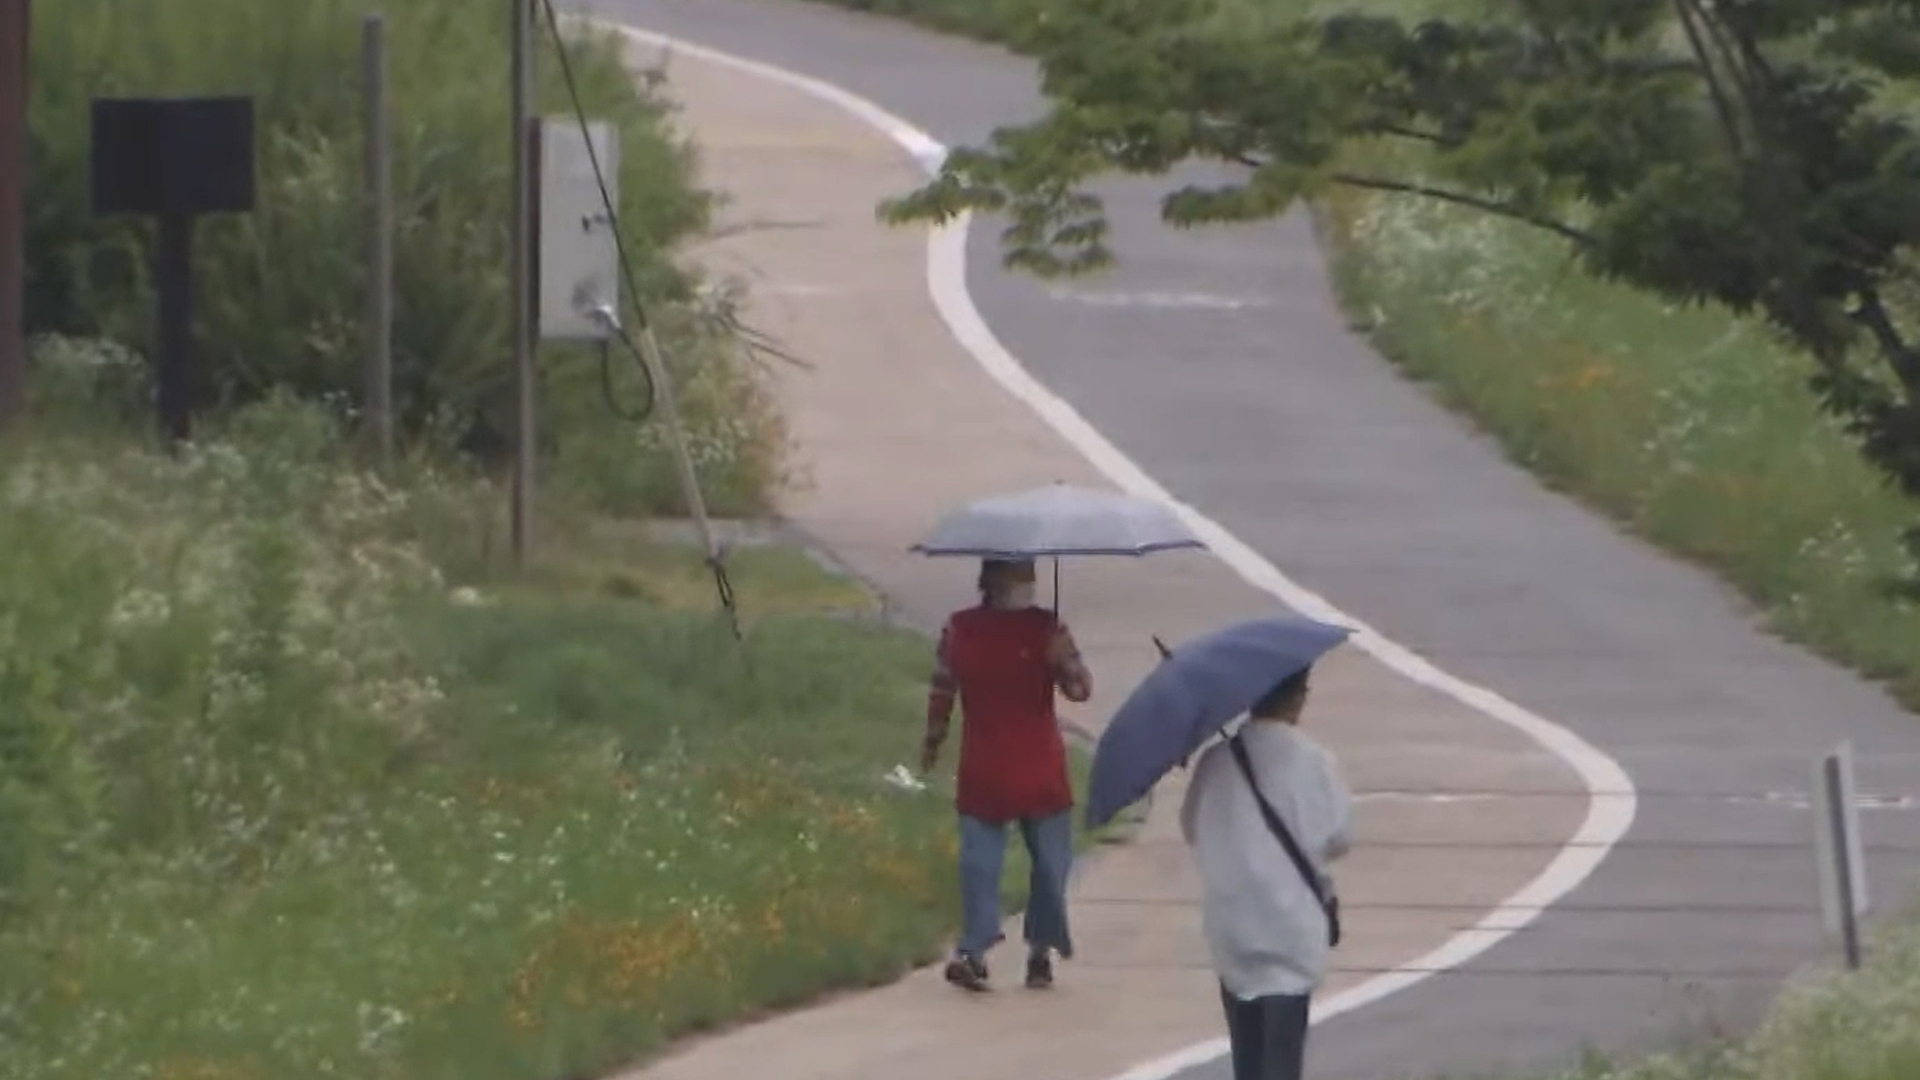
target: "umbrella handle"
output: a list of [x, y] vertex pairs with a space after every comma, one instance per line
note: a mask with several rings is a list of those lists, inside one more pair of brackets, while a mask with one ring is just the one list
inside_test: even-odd
[[[1171, 658], [1171, 651], [1157, 634], [1150, 637], [1158, 652], [1162, 661]], [[1179, 762], [1179, 767], [1183, 770], [1188, 769], [1192, 754], [1182, 756]]]

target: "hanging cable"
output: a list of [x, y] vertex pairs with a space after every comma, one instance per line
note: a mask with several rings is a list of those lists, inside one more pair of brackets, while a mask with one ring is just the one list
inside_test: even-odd
[[[602, 307], [598, 313], [610, 334], [617, 336], [634, 357], [646, 387], [644, 404], [636, 416], [627, 417], [641, 423], [650, 416], [661, 394], [646, 349], [651, 342], [653, 329], [648, 319], [625, 243], [618, 213], [595, 146], [554, 0], [540, 0], [545, 12], [573, 114], [582, 138], [603, 209], [612, 233], [622, 280], [643, 341], [637, 344], [629, 335], [611, 304]], [[720, 548], [714, 544], [698, 498], [697, 481], [688, 468], [685, 480], [697, 489], [686, 493], [707, 542], [705, 561], [712, 575], [719, 601], [728, 619], [729, 628], [736, 641], [744, 639], [734, 591]], [[610, 409], [621, 416], [613, 389], [610, 345], [602, 343], [602, 388]]]
[[[615, 205], [594, 144], [567, 46], [560, 25], [554, 0], [540, 0], [546, 16], [573, 114], [581, 134], [602, 206], [611, 230], [622, 280], [636, 320], [643, 330], [649, 325], [645, 306], [641, 300]], [[623, 413], [616, 402], [611, 371], [611, 348], [603, 341], [601, 353], [602, 390], [610, 410], [618, 416], [639, 423], [649, 418], [657, 401], [657, 389], [641, 353], [624, 328], [616, 323], [609, 327], [631, 354], [643, 383], [643, 403], [638, 410]]]
[[599, 346], [599, 366], [602, 395], [608, 410], [618, 418], [638, 425], [643, 424], [650, 418], [656, 403], [656, 394], [653, 380], [638, 352], [637, 348], [622, 328], [615, 326], [612, 331], [634, 356], [635, 366], [642, 380], [642, 403], [637, 409], [627, 410], [620, 405], [619, 396], [614, 386], [612, 345], [609, 340], [602, 340]]

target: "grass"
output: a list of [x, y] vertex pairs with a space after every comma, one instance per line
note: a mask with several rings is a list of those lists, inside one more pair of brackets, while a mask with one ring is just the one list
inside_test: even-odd
[[867, 597], [789, 548], [742, 549], [730, 562], [747, 638], [737, 647], [717, 616], [698, 553], [586, 517], [551, 514], [543, 569], [517, 578], [489, 565], [501, 499], [490, 487], [413, 461], [386, 483], [349, 468], [337, 428], [317, 409], [271, 401], [241, 412], [218, 438], [174, 461], [92, 435], [0, 452], [0, 787], [0, 1078], [430, 1078], [555, 1080], [593, 1074], [661, 1049], [672, 1038], [841, 987], [880, 983], [933, 956], [954, 921], [954, 826], [946, 798], [894, 792], [881, 776], [916, 747], [927, 642], [873, 622]]
[[[530, 584], [541, 590], [592, 591], [677, 609], [712, 610], [717, 600], [712, 573], [691, 545], [660, 538], [624, 520], [590, 519], [567, 522], [563, 541], [569, 556], [562, 562], [535, 568]], [[798, 547], [777, 543], [734, 545], [725, 562], [739, 590], [740, 606], [752, 617], [806, 614], [865, 618], [878, 615], [872, 595], [855, 581], [827, 572], [813, 555]]]

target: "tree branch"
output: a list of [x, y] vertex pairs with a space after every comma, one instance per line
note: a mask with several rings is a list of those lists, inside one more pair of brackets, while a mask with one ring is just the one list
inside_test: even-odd
[[1413, 195], [1468, 207], [1543, 229], [1584, 247], [1596, 246], [1597, 241], [1595, 237], [1568, 224], [1512, 204], [1463, 192], [1396, 180], [1345, 173], [1335, 173], [1330, 178], [1333, 182], [1360, 189]]
[[1673, 7], [1690, 46], [1699, 62], [1701, 74], [1721, 121], [1724, 133], [1736, 158], [1743, 160], [1747, 158], [1743, 131], [1714, 63], [1714, 58], [1701, 29], [1695, 22], [1696, 13], [1687, 0], [1673, 0]]
[[1750, 18], [1735, 5], [1716, 5], [1715, 12], [1721, 23], [1735, 39], [1731, 50], [1736, 52], [1749, 70], [1746, 84], [1755, 110], [1765, 109], [1776, 95], [1779, 80], [1772, 66], [1760, 48]]
[[1905, 389], [1910, 400], [1920, 401], [1920, 353], [1908, 343], [1895, 325], [1877, 290], [1870, 289], [1860, 292], [1856, 309], [1849, 314], [1855, 321], [1868, 330]]
[[1366, 125], [1368, 133], [1392, 136], [1425, 143], [1444, 148], [1452, 148], [1459, 145], [1459, 140], [1449, 138], [1439, 133], [1387, 123]]
[[1750, 138], [1755, 144], [1756, 153], [1763, 152], [1767, 134], [1756, 126], [1757, 119], [1768, 115], [1774, 99], [1774, 80], [1750, 34], [1733, 20], [1737, 17], [1736, 6], [1717, 2], [1710, 12], [1701, 0], [1683, 0], [1693, 6], [1704, 30], [1718, 47], [1737, 92], [1745, 107], [1743, 115], [1748, 125]]

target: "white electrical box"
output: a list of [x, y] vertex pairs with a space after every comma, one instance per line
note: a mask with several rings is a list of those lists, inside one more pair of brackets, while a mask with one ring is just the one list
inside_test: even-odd
[[538, 324], [542, 340], [605, 340], [612, 330], [594, 311], [603, 305], [618, 312], [621, 281], [613, 216], [608, 211], [598, 177], [604, 177], [607, 197], [618, 207], [618, 128], [605, 122], [589, 121], [586, 128], [592, 139], [592, 157], [577, 118], [544, 118], [540, 124], [538, 193]]

